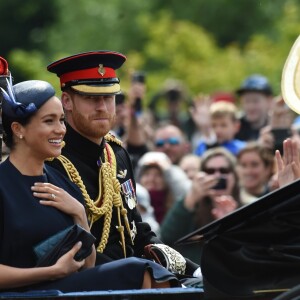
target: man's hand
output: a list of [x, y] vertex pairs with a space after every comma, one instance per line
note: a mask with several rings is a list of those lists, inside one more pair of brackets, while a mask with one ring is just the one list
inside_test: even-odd
[[210, 127], [209, 108], [211, 104], [211, 98], [207, 95], [200, 94], [193, 99], [193, 105], [189, 110], [191, 116], [198, 129], [204, 134]]
[[270, 113], [270, 123], [272, 128], [289, 128], [292, 124], [294, 118], [294, 114], [292, 110], [286, 105], [281, 95], [279, 95], [273, 99], [273, 105], [272, 109]]

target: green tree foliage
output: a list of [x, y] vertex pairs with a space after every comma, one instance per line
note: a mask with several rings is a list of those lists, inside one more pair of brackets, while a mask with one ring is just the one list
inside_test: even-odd
[[281, 14], [286, 1], [282, 0], [233, 0], [215, 0], [211, 1], [203, 0], [199, 0], [195, 1], [191, 0], [184, 1], [170, 0], [161, 1], [155, 0], [155, 5], [152, 7], [156, 10], [161, 9], [168, 9], [172, 12], [174, 19], [188, 20], [204, 28], [214, 36], [218, 45], [223, 46], [233, 43], [238, 43], [241, 45], [245, 45], [254, 33], [267, 34], [268, 36], [276, 34], [273, 27], [274, 22]]
[[16, 81], [31, 78], [39, 78], [48, 80], [57, 86], [58, 82], [56, 76], [47, 72], [45, 67], [52, 61], [71, 54], [98, 49], [108, 49], [123, 52], [129, 58], [119, 73], [124, 88], [128, 88], [131, 72], [140, 69], [146, 71], [149, 98], [163, 87], [168, 77], [182, 81], [192, 95], [202, 92], [209, 93], [219, 90], [231, 91], [238, 87], [242, 80], [251, 73], [260, 73], [269, 77], [277, 92], [280, 93], [280, 78], [283, 65], [292, 43], [299, 34], [300, 22], [300, 0], [213, 0], [182, 1], [168, 0], [163, 1], [117, 0], [106, 1], [92, 0], [38, 0], [12, 0], [0, 2], [0, 7], [2, 14], [0, 37], [0, 54], [8, 58]]
[[144, 37], [145, 33], [139, 27], [137, 20], [138, 16], [151, 12], [151, 1], [129, 0], [130, 1], [116, 0], [109, 1], [87, 0], [65, 0], [56, 2], [59, 7], [57, 13], [60, 21], [50, 28], [48, 32], [48, 38], [49, 46], [53, 53], [60, 53], [62, 50], [68, 53], [73, 53], [98, 49], [114, 49], [115, 51], [126, 52], [132, 49], [142, 50], [145, 41]]
[[20, 49], [16, 49], [12, 51], [8, 57], [9, 67], [14, 79], [14, 82], [17, 82], [30, 79], [35, 79], [44, 80], [49, 82], [53, 84], [57, 91], [59, 91], [59, 81], [55, 75], [46, 71], [46, 67], [48, 63], [48, 59], [43, 52], [35, 50], [31, 51], [27, 51]]
[[[288, 53], [294, 41], [299, 34], [300, 22], [298, 1], [286, 1], [281, 17], [273, 21], [273, 30], [277, 36], [258, 33], [251, 36], [243, 48], [237, 43], [232, 43], [225, 47], [219, 48], [215, 36], [191, 22], [174, 19], [169, 10], [153, 16], [148, 16], [141, 23], [149, 34], [149, 37], [142, 54], [145, 64], [138, 66], [149, 71], [149, 83], [152, 91], [154, 87], [162, 87], [165, 79], [170, 77], [182, 80], [188, 87], [193, 95], [202, 92], [210, 93], [220, 90], [232, 91], [236, 89], [244, 78], [250, 74], [260, 73], [268, 77], [273, 85], [276, 93], [280, 93], [281, 72]], [[134, 58], [139, 54], [133, 53]], [[129, 61], [132, 55], [129, 54]]]
[[37, 49], [45, 51], [47, 47], [44, 47], [47, 42], [45, 31], [52, 23], [56, 21], [56, 1], [40, 0], [10, 0], [8, 1], [0, 1], [0, 9], [1, 13], [0, 24], [0, 55], [7, 56], [9, 52], [16, 48], [27, 50]]

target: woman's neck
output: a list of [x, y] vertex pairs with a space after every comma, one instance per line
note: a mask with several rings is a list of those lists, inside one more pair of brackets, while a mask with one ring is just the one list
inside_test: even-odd
[[12, 151], [9, 156], [9, 159], [12, 164], [19, 170], [21, 174], [29, 176], [38, 176], [43, 175], [43, 173], [44, 161], [35, 159], [32, 157], [27, 157], [26, 154], [21, 155], [16, 153]]
[[265, 192], [266, 186], [264, 185], [251, 189], [245, 189], [247, 193], [248, 193], [255, 196], [259, 196]]

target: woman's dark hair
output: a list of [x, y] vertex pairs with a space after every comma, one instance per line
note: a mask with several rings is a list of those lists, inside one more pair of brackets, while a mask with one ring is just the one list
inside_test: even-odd
[[3, 140], [6, 145], [10, 150], [14, 148], [15, 143], [13, 137], [14, 135], [11, 128], [11, 124], [14, 122], [18, 122], [19, 123], [23, 126], [26, 126], [30, 121], [34, 114], [31, 115], [26, 117], [20, 118], [13, 118], [9, 117], [4, 114], [2, 114], [2, 118], [3, 134]]

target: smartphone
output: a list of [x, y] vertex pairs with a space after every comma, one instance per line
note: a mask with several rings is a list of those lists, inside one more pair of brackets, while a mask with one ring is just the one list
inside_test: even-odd
[[279, 128], [275, 129], [272, 129], [271, 131], [274, 136], [276, 142], [282, 142], [287, 138], [291, 136], [291, 132], [289, 128]]
[[[133, 84], [135, 82], [145, 84], [146, 78], [145, 73], [141, 71], [136, 71], [138, 72], [134, 72], [132, 76], [132, 80]], [[134, 104], [134, 110], [137, 116], [139, 116], [142, 112], [142, 99], [140, 98], [136, 98]]]
[[283, 148], [283, 141], [289, 137], [291, 136], [291, 132], [289, 128], [278, 128], [276, 129], [272, 129], [271, 132], [273, 134], [274, 138], [274, 150], [279, 150], [282, 154]]
[[132, 82], [134, 82], [145, 83], [146, 79], [145, 73], [141, 71], [137, 71], [133, 73], [132, 78]]
[[225, 177], [219, 177], [218, 181], [216, 185], [212, 187], [212, 189], [217, 190], [225, 190], [227, 187], [227, 178]]

